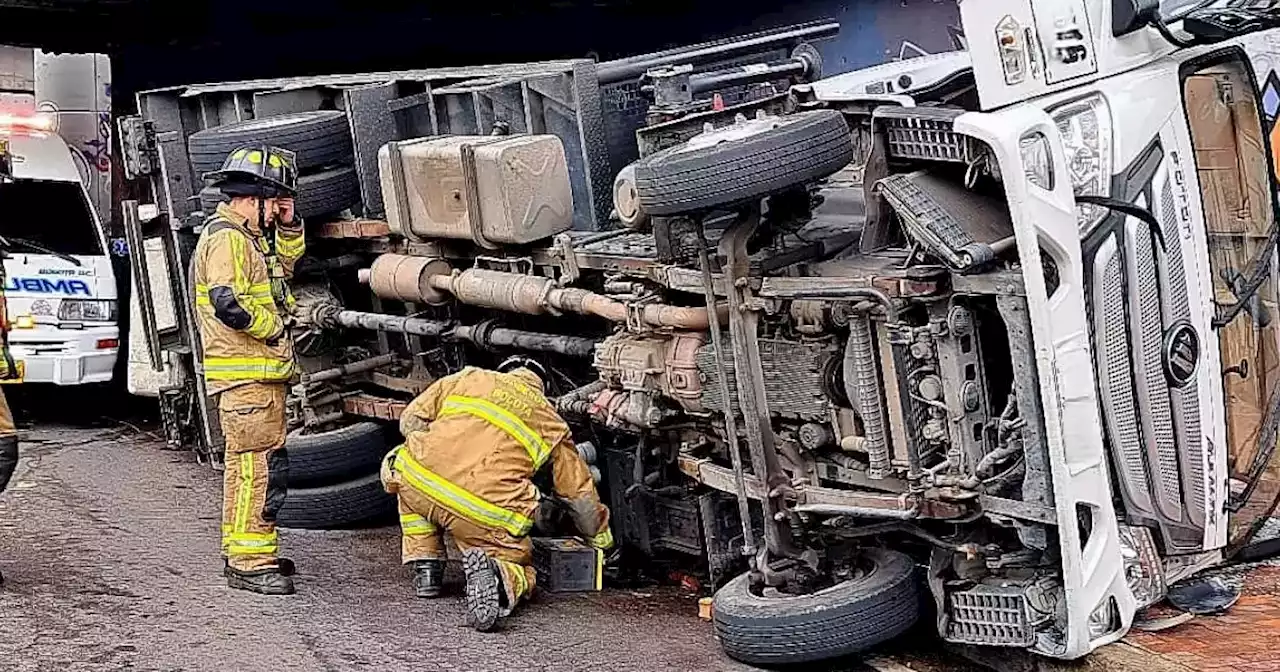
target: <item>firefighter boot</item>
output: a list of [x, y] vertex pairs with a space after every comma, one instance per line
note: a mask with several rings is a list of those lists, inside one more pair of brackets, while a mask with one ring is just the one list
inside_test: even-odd
[[413, 582], [416, 596], [420, 598], [431, 598], [438, 597], [442, 592], [444, 572], [444, 561], [437, 559], [416, 560], [412, 564], [414, 575]]
[[502, 575], [495, 562], [479, 548], [469, 548], [463, 554], [463, 566], [466, 578], [465, 600], [468, 614], [468, 622], [478, 631], [485, 632], [492, 630], [503, 610], [507, 592], [502, 584]]
[[258, 570], [244, 571], [238, 570], [226, 565], [224, 572], [229, 587], [267, 595], [290, 595], [295, 593], [294, 579], [282, 573], [278, 567], [271, 567]]

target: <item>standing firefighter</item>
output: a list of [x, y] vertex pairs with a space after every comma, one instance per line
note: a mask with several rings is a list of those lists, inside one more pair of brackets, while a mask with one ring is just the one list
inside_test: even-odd
[[[0, 493], [6, 489], [16, 469], [19, 455], [17, 430], [12, 413], [2, 392], [0, 392]], [[21, 372], [13, 359], [9, 348], [8, 335], [9, 327], [7, 307], [3, 289], [7, 284], [3, 263], [4, 254], [0, 249], [0, 368], [0, 380], [21, 380]], [[12, 178], [12, 163], [7, 140], [0, 140], [0, 204], [3, 204], [3, 184]], [[0, 574], [0, 585], [4, 577]]]
[[[16, 469], [19, 457], [18, 438], [16, 427], [12, 413], [2, 392], [0, 392], [0, 493], [6, 489]], [[11, 380], [20, 379], [20, 373], [10, 353], [8, 341], [8, 331], [7, 304], [4, 297], [3, 287], [6, 283], [2, 262], [4, 254], [0, 253], [0, 368], [0, 380]], [[3, 575], [0, 573], [0, 584], [3, 584]], [[4, 203], [1, 196], [0, 203]]]
[[568, 428], [544, 395], [542, 377], [533, 370], [543, 368], [530, 360], [522, 358], [505, 362], [498, 372], [469, 367], [436, 382], [406, 408], [400, 422], [406, 443], [391, 452], [383, 464], [382, 479], [387, 491], [398, 494], [402, 535], [402, 560], [414, 568], [417, 595], [431, 598], [441, 593], [444, 565], [443, 529], [449, 531], [462, 552], [466, 581], [466, 604], [472, 626], [483, 632], [492, 628], [499, 617], [509, 615], [520, 599], [528, 596], [536, 583], [528, 535], [540, 498], [531, 478], [547, 462], [551, 465], [556, 493], [567, 501], [574, 523], [595, 547], [605, 550], [614, 544], [608, 526], [609, 512], [600, 502], [587, 467], [573, 445]]
[[265, 594], [293, 594], [292, 563], [279, 559], [275, 516], [285, 498], [288, 463], [284, 450], [286, 386], [296, 370], [289, 327], [294, 301], [286, 283], [305, 248], [302, 223], [295, 220], [293, 198], [297, 191], [294, 153], [274, 147], [257, 146], [237, 149], [228, 156], [221, 170], [206, 175], [206, 179], [231, 200], [209, 217], [195, 252], [195, 295], [203, 352], [203, 369], [210, 394], [217, 395], [225, 443], [222, 541], [228, 586]]

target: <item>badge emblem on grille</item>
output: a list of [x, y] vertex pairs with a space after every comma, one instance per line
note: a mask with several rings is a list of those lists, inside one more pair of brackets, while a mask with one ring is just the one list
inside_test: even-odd
[[1171, 326], [1165, 333], [1163, 348], [1163, 361], [1165, 373], [1171, 385], [1175, 387], [1183, 387], [1190, 383], [1195, 375], [1201, 353], [1200, 340], [1194, 327], [1188, 321], [1181, 321]]

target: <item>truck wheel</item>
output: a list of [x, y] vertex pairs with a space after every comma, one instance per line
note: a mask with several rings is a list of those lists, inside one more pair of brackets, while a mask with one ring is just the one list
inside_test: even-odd
[[304, 218], [335, 214], [360, 203], [359, 182], [353, 167], [341, 167], [303, 176], [298, 179], [298, 195], [296, 205], [297, 214]]
[[198, 194], [202, 211], [206, 216], [213, 214], [219, 204], [229, 199], [219, 190], [213, 187], [204, 187]]
[[751, 664], [776, 665], [816, 661], [860, 652], [901, 634], [913, 625], [918, 616], [919, 596], [914, 564], [908, 556], [898, 552], [879, 549], [865, 549], [861, 554], [861, 570], [854, 578], [811, 594], [801, 595], [772, 594], [758, 595], [750, 589], [748, 574], [740, 575], [722, 587], [714, 597], [713, 611], [716, 635], [729, 657]]
[[385, 435], [381, 426], [371, 422], [360, 422], [334, 430], [304, 435], [301, 431], [290, 432], [285, 445], [289, 460], [289, 487], [307, 487], [331, 484], [367, 474], [377, 470], [380, 461], [387, 451]]
[[[298, 181], [298, 196], [296, 200], [296, 215], [307, 218], [337, 213], [360, 203], [359, 183], [354, 169], [349, 166], [322, 171], [311, 175], [300, 177]], [[219, 203], [229, 200], [215, 187], [205, 187], [199, 193], [201, 209], [205, 215], [213, 214]]]
[[324, 530], [345, 528], [381, 522], [391, 519], [396, 510], [396, 498], [384, 491], [379, 474], [375, 472], [365, 477], [337, 484], [310, 488], [289, 488], [284, 504], [277, 514], [276, 521], [280, 527], [288, 528]]
[[635, 189], [641, 209], [651, 215], [672, 215], [706, 210], [756, 199], [833, 174], [852, 161], [855, 149], [843, 114], [833, 110], [817, 110], [788, 115], [740, 121], [734, 125], [705, 132], [685, 143], [648, 156], [634, 164]]
[[260, 118], [218, 126], [193, 133], [188, 140], [189, 158], [194, 169], [200, 173], [218, 170], [230, 152], [241, 146], [256, 144], [269, 144], [296, 152], [299, 172], [332, 164], [351, 163], [353, 154], [349, 125], [345, 113], [340, 111], [313, 111]]

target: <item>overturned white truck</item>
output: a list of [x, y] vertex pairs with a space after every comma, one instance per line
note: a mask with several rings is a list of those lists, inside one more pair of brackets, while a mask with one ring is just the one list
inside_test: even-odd
[[186, 266], [206, 208], [216, 199], [197, 179], [237, 142], [263, 140], [298, 151], [309, 246], [297, 280], [303, 377], [292, 393], [291, 492], [280, 522], [300, 526], [351, 523], [386, 511], [373, 470], [388, 442], [380, 426], [437, 376], [520, 351], [536, 353], [554, 373], [550, 386], [613, 506], [616, 537], [651, 559], [698, 558], [714, 582], [716, 636], [732, 657], [769, 665], [851, 654], [900, 633], [930, 612], [943, 639], [1074, 659], [1124, 635], [1139, 609], [1162, 598], [1167, 584], [1222, 560], [1249, 540], [1274, 505], [1278, 487], [1268, 477], [1278, 429], [1274, 132], [1280, 89], [1270, 60], [1280, 51], [1280, 10], [1266, 2], [1170, 6], [1115, 0], [968, 0], [960, 5], [969, 51], [911, 60], [814, 82], [821, 60], [805, 41], [831, 33], [832, 25], [808, 25], [601, 64], [586, 61], [220, 84], [140, 94], [141, 116], [121, 122], [127, 170], [152, 181], [157, 207], [144, 223], [127, 204], [142, 326], [152, 366], [168, 376], [160, 393], [170, 439], [216, 461], [220, 441], [202, 392]]

